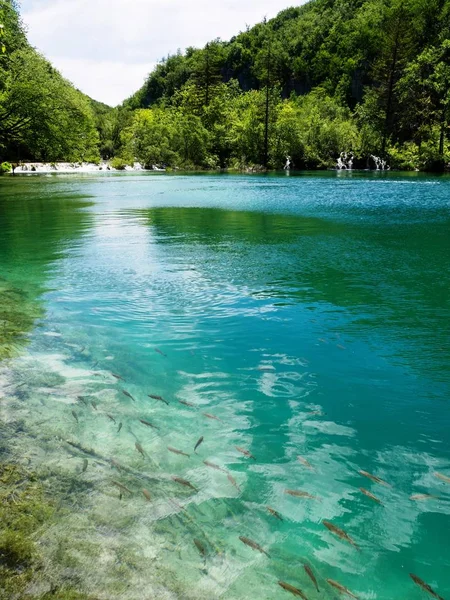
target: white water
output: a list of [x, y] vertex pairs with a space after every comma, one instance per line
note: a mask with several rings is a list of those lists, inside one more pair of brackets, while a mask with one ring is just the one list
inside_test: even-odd
[[[106, 171], [116, 172], [120, 170], [114, 168], [107, 162], [102, 162], [98, 164], [85, 162], [77, 163], [62, 162], [56, 163], [49, 163], [30, 162], [24, 163], [15, 168], [15, 174], [27, 174], [40, 173], [44, 174], [57, 173], [89, 173], [108, 172]], [[122, 170], [129, 171], [141, 171], [145, 169], [139, 162], [135, 162], [132, 166], [128, 165]], [[164, 170], [157, 167], [153, 165], [153, 170]]]

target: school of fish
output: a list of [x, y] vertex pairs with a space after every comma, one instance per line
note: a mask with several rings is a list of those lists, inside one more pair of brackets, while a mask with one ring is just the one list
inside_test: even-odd
[[[324, 518], [321, 523], [331, 535], [346, 543], [358, 552], [362, 552], [360, 545], [343, 529], [336, 523]], [[341, 596], [358, 600], [358, 596], [352, 591], [336, 580], [324, 577], [321, 583], [338, 592]], [[308, 600], [308, 595], [298, 586], [303, 585], [298, 576], [299, 582], [275, 581], [283, 590], [304, 600]], [[271, 559], [269, 552], [255, 540], [242, 534], [239, 539], [242, 544], [264, 556], [267, 560]], [[314, 495], [305, 490], [285, 489], [284, 493], [299, 501], [320, 501], [320, 497]], [[430, 585], [411, 572], [410, 579], [424, 592], [437, 600], [444, 600]], [[240, 486], [228, 470], [206, 459], [202, 463], [209, 468], [225, 474], [229, 483], [241, 494]], [[362, 469], [358, 471], [359, 477], [364, 477], [374, 484], [387, 488], [392, 488], [391, 484], [376, 475]], [[304, 573], [318, 594], [322, 593], [313, 567], [305, 563], [301, 565]], [[130, 496], [134, 494], [133, 490], [116, 479], [111, 479], [109, 483], [119, 491], [119, 498], [122, 499], [124, 494]], [[170, 479], [175, 483], [195, 493], [200, 491], [192, 482], [173, 474]], [[209, 551], [207, 542], [194, 537], [192, 542], [206, 563]], [[359, 492], [382, 508], [386, 505], [374, 493], [360, 486]], [[304, 456], [296, 456], [299, 462], [314, 478], [315, 466]], [[438, 500], [439, 496], [423, 493], [410, 495], [410, 501]], [[193, 440], [192, 447], [185, 449], [191, 451], [195, 457], [201, 450], [201, 446], [206, 441], [203, 434], [197, 441]], [[256, 456], [246, 448], [235, 446], [235, 451], [247, 459], [257, 462]], [[288, 517], [267, 505], [267, 513], [281, 523]], [[191, 460], [191, 453], [168, 445], [167, 451]], [[144, 460], [149, 458], [142, 444], [136, 440], [135, 449]], [[140, 492], [145, 502], [152, 503], [152, 494], [147, 488], [141, 488]], [[434, 472], [435, 478], [446, 484], [450, 484], [450, 477], [440, 472]], [[147, 428], [158, 431], [159, 427], [144, 418], [137, 420]], [[170, 402], [158, 394], [148, 394], [149, 398], [171, 406]], [[111, 458], [111, 466], [120, 474], [125, 467], [119, 464], [115, 459]], [[126, 382], [122, 375], [111, 373], [112, 377], [122, 386]], [[213, 414], [202, 412], [203, 416], [211, 420], [222, 422], [220, 418]], [[87, 409], [89, 404], [85, 397], [79, 395], [76, 400]], [[84, 457], [80, 474], [86, 473], [88, 467], [88, 460]], [[74, 421], [79, 426], [81, 414], [71, 410]], [[134, 403], [136, 399], [127, 391], [121, 388], [122, 394]], [[188, 408], [196, 408], [195, 404], [184, 400], [177, 401]], [[108, 413], [104, 413], [107, 418], [117, 425], [116, 417]], [[156, 352], [166, 359], [167, 355], [156, 347]], [[311, 411], [311, 415], [322, 416], [322, 411]], [[99, 406], [92, 400], [91, 407], [97, 411]], [[180, 505], [173, 500], [173, 505], [184, 511]], [[120, 421], [117, 431], [119, 434], [123, 426]], [[75, 442], [69, 442], [72, 447], [79, 447]], [[410, 597], [409, 593], [404, 597]]]

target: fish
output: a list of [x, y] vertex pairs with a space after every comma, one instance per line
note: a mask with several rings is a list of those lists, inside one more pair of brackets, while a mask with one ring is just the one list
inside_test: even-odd
[[119, 488], [120, 490], [125, 491], [130, 494], [134, 493], [128, 488], [119, 482], [112, 480], [112, 484]]
[[306, 564], [303, 565], [305, 571], [313, 583], [317, 590], [317, 592], [320, 592], [318, 584], [313, 572], [310, 566]]
[[299, 456], [297, 457], [300, 463], [304, 466], [310, 470], [313, 470], [313, 468], [309, 461], [302, 457], [303, 456]]
[[96, 368], [99, 363], [99, 361], [96, 361], [92, 366], [91, 368], [93, 369]]
[[227, 473], [227, 471], [221, 467], [211, 462], [207, 461], [203, 461], [205, 465], [216, 470], [218, 470]]
[[199, 540], [195, 538], [193, 539], [194, 543], [201, 555], [204, 557], [206, 556], [206, 549], [202, 542]]
[[282, 581], [278, 581], [278, 585], [284, 589], [284, 590], [289, 592], [293, 594], [295, 596], [297, 596], [303, 599], [303, 600], [307, 600], [306, 596], [304, 594], [300, 589], [293, 586], [287, 583]]
[[204, 438], [202, 435], [197, 442], [194, 448], [194, 452], [195, 452], [197, 448], [201, 445], [204, 440]]
[[167, 355], [158, 348], [155, 348], [155, 352], [156, 352], [162, 356], [165, 357], [167, 357]]
[[164, 402], [167, 405], [169, 405], [169, 402], [165, 400], [162, 396], [158, 395], [149, 394], [148, 397], [152, 399]]
[[135, 442], [135, 446], [137, 451], [144, 457], [145, 457], [145, 453], [142, 446], [139, 442]]
[[147, 489], [143, 489], [142, 492], [147, 501], [151, 502], [151, 496], [148, 490]]
[[256, 550], [263, 554], [264, 554], [269, 557], [269, 555], [259, 544], [252, 540], [244, 536], [240, 536], [239, 538], [241, 542], [248, 546], [254, 550]]
[[172, 480], [186, 487], [188, 487], [196, 491], [197, 491], [197, 488], [194, 486], [188, 481], [184, 479], [174, 476], [172, 476]]
[[381, 505], [383, 504], [379, 498], [378, 498], [373, 494], [369, 491], [363, 488], [359, 488], [360, 491], [369, 498], [378, 503]]
[[366, 471], [360, 469], [359, 474], [368, 478], [376, 483], [378, 483], [387, 487], [391, 487], [390, 484], [389, 484], [380, 478]]
[[88, 460], [85, 458], [83, 461], [82, 473], [83, 473], [87, 470], [88, 464]]
[[276, 518], [281, 521], [283, 521], [283, 519], [281, 515], [274, 509], [269, 506], [266, 507], [269, 513]]
[[209, 413], [202, 413], [204, 416], [210, 419], [220, 421], [222, 420], [218, 418], [218, 417]]
[[318, 342], [319, 341], [323, 343], [328, 344], [327, 340], [326, 340], [323, 338], [318, 338]]
[[122, 392], [125, 396], [129, 398], [133, 401], [135, 402], [135, 400], [133, 396], [128, 392], [124, 390], [122, 390]]
[[190, 455], [182, 451], [177, 449], [170, 446], [168, 446], [167, 449], [171, 452], [175, 454], [181, 455], [186, 457], [190, 457]]
[[112, 457], [111, 462], [112, 467], [116, 467], [119, 472], [122, 470], [122, 466], [114, 459]]
[[414, 494], [410, 496], [410, 500], [417, 501], [431, 499], [439, 499], [439, 497], [434, 495], [423, 493], [421, 494]]
[[327, 520], [323, 520], [322, 522], [327, 529], [331, 532], [336, 535], [341, 539], [345, 540], [346, 541], [352, 545], [358, 550], [360, 550], [359, 546], [355, 543], [353, 539], [344, 531], [329, 521]]
[[447, 476], [441, 473], [437, 472], [435, 472], [434, 475], [439, 479], [445, 482], [450, 484], [450, 477]]
[[227, 476], [228, 479], [231, 484], [240, 492], [241, 490], [235, 479], [228, 473]]
[[145, 420], [140, 419], [140, 422], [145, 425], [151, 428], [156, 429], [160, 429], [149, 422]]
[[79, 423], [79, 419], [77, 413], [73, 410], [71, 411], [73, 416], [77, 423]]
[[337, 344], [336, 347], [343, 350], [346, 350], [346, 347], [340, 344]]
[[82, 403], [86, 406], [88, 406], [88, 404], [86, 400], [83, 396], [77, 396], [77, 400]]
[[123, 425], [122, 422], [120, 422], [118, 428], [117, 432], [118, 434], [121, 430]]
[[285, 493], [286, 494], [297, 497], [309, 499], [317, 499], [317, 497], [312, 495], [307, 492], [298, 490], [293, 490], [287, 489], [286, 488]]
[[306, 414], [310, 416], [322, 416], [323, 414], [323, 412], [319, 410], [314, 410], [316, 411], [311, 411], [307, 413]]
[[191, 407], [195, 407], [195, 405], [194, 404], [187, 401], [182, 400], [178, 400], [179, 403], [186, 406]]
[[235, 446], [236, 450], [245, 456], [254, 460], [256, 460], [256, 458], [247, 450], [243, 448]]
[[333, 587], [339, 591], [340, 593], [345, 594], [352, 598], [356, 600], [359, 598], [355, 595], [349, 590], [348, 589], [337, 582], [331, 579], [330, 579], [325, 580], [329, 583], [329, 585]]
[[410, 576], [413, 581], [420, 587], [427, 592], [432, 596], [438, 600], [443, 600], [443, 598], [436, 593], [431, 587], [417, 576], [411, 573], [410, 572]]
[[112, 376], [117, 379], [121, 381], [125, 381], [125, 379], [119, 375], [114, 373], [112, 373]]
[[91, 403], [92, 407], [96, 410], [97, 410], [97, 404], [96, 402], [92, 400]]
[[106, 416], [113, 422], [115, 423], [113, 424], [117, 424], [115, 418], [111, 415], [107, 413]]

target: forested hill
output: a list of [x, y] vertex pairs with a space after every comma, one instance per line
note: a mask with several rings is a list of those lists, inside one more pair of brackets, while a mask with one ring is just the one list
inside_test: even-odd
[[[213, 132], [221, 118], [211, 114], [224, 100], [232, 112], [222, 119], [222, 126], [228, 118], [230, 130], [226, 137], [230, 147], [223, 148], [224, 139], [215, 141], [214, 154], [222, 165], [229, 162], [230, 156], [257, 163], [263, 161], [264, 98], [257, 95], [269, 88], [272, 108], [270, 119], [270, 166], [281, 166], [285, 154], [291, 154], [299, 166], [326, 166], [341, 151], [353, 151], [361, 160], [374, 153], [388, 156], [395, 166], [412, 167], [446, 161], [450, 83], [450, 2], [446, 0], [312, 0], [305, 5], [284, 10], [275, 18], [239, 34], [228, 42], [212, 41], [202, 49], [189, 48], [162, 61], [150, 75], [141, 89], [124, 104], [131, 109], [182, 106], [199, 116], [206, 129]], [[231, 104], [238, 104], [239, 114], [233, 113]], [[252, 140], [251, 127], [258, 136]], [[233, 133], [237, 118], [239, 125]]]
[[97, 110], [92, 101], [77, 90], [54, 69], [48, 61], [29, 45], [20, 19], [17, 3], [13, 0], [0, 0], [0, 162], [4, 160], [17, 161], [21, 160], [66, 161], [99, 161], [99, 136], [96, 125], [97, 121]]
[[449, 37], [450, 3], [446, 0], [313, 0], [302, 6], [284, 10], [267, 23], [261, 23], [226, 42], [212, 41], [203, 50], [188, 48], [185, 53], [170, 56], [159, 64], [140, 90], [128, 101], [131, 106], [145, 108], [162, 99], [169, 99], [190, 80], [212, 85], [219, 80], [225, 82], [236, 79], [243, 91], [263, 88], [267, 81], [267, 69], [269, 61], [271, 84], [279, 86], [283, 97], [288, 98], [292, 92], [301, 96], [320, 85], [329, 95], [337, 96], [352, 108], [361, 101], [368, 87], [383, 84], [392, 66], [395, 84], [406, 66], [417, 58], [418, 54], [429, 46], [437, 47]]

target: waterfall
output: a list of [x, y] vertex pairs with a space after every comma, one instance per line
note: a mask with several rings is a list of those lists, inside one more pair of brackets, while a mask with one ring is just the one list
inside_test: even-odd
[[381, 159], [381, 158], [374, 155], [370, 155], [370, 158], [374, 161], [377, 172], [379, 170], [390, 170], [390, 166], [388, 165], [386, 160]]
[[347, 154], [347, 152], [341, 152], [339, 157], [337, 160], [336, 169], [339, 170], [352, 170], [354, 157], [352, 153]]

